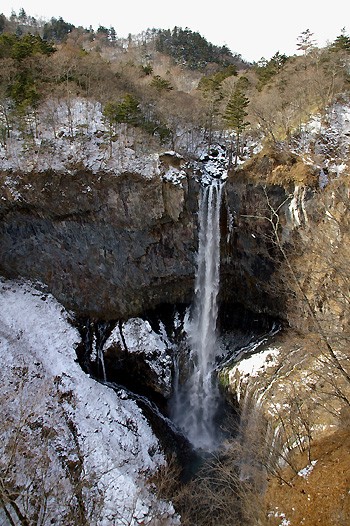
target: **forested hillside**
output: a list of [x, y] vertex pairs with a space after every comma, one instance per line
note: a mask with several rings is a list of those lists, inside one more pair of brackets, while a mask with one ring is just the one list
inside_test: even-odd
[[[76, 27], [62, 19], [39, 20], [27, 15], [23, 9], [9, 18], [0, 15], [0, 136], [2, 157], [11, 168], [10, 156], [18, 155], [18, 143], [14, 152], [13, 139], [20, 140], [23, 155], [30, 149], [37, 151], [37, 166], [41, 166], [39, 157], [57, 152], [60, 139], [91, 138], [91, 133], [99, 134], [98, 148], [105, 153], [100, 167], [108, 163], [114, 148], [125, 149], [126, 145], [141, 154], [156, 152], [167, 147], [187, 156], [197, 156], [216, 142], [226, 143], [231, 151], [231, 163], [237, 164], [252, 153], [256, 145], [273, 145], [290, 149], [299, 139], [304, 126], [315, 114], [321, 118], [333, 102], [348, 102], [350, 39], [344, 30], [327, 48], [315, 48], [312, 33], [307, 29], [298, 38], [299, 55], [288, 57], [278, 52], [270, 59], [263, 58], [255, 64], [246, 63], [239, 54], [207, 42], [205, 38], [187, 28], [149, 29], [138, 35], [131, 35], [126, 39], [119, 38], [114, 28], [100, 27], [96, 30]], [[79, 161], [79, 154], [73, 163]]]

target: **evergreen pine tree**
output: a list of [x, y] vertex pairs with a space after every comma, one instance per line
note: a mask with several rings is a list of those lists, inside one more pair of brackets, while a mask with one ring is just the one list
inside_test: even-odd
[[297, 49], [303, 52], [305, 56], [306, 55], [312, 51], [314, 49], [315, 45], [315, 41], [313, 38], [313, 33], [308, 29], [307, 29], [301, 33], [298, 37], [297, 42]]
[[117, 37], [116, 31], [114, 27], [112, 25], [109, 29], [109, 39], [113, 44], [116, 41]]
[[[237, 163], [239, 151], [241, 134], [249, 123], [245, 119], [248, 114], [245, 110], [249, 103], [249, 99], [245, 95], [239, 82], [237, 82], [236, 86], [231, 96], [228, 101], [223, 117], [229, 127], [235, 134], [235, 157], [234, 166], [237, 166]], [[230, 167], [232, 163], [232, 158], [233, 142], [231, 142], [231, 149], [229, 161]]]
[[333, 51], [338, 51], [343, 50], [349, 52], [350, 52], [350, 37], [346, 34], [345, 29], [346, 28], [342, 28], [341, 33], [335, 40], [331, 47], [332, 52]]

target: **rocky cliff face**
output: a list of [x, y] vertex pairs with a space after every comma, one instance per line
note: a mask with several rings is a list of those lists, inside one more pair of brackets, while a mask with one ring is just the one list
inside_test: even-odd
[[[260, 184], [244, 183], [237, 181], [234, 175], [226, 182], [225, 195], [225, 205], [226, 221], [223, 227], [222, 248], [222, 298], [227, 301], [237, 301], [253, 311], [263, 312], [280, 318], [284, 303], [283, 286], [276, 273], [281, 263], [281, 257], [274, 243], [270, 222], [262, 217], [268, 217], [267, 200], [276, 208], [285, 201], [287, 193], [283, 186], [271, 185], [266, 189]], [[284, 225], [290, 222], [288, 206], [279, 211]]]
[[186, 180], [177, 186], [157, 176], [146, 178], [138, 174], [127, 174], [116, 177], [106, 174], [94, 175], [86, 173], [64, 174], [47, 173], [26, 175], [2, 175], [1, 196], [0, 256], [1, 273], [8, 276], [19, 276], [44, 282], [60, 302], [82, 315], [102, 317], [126, 317], [162, 302], [188, 301], [193, 279], [195, 244], [195, 209], [191, 208], [190, 189]]
[[[22, 277], [43, 282], [61, 303], [79, 315], [105, 319], [126, 319], [161, 304], [188, 303], [192, 300], [197, 244], [197, 218], [199, 183], [191, 168], [183, 166], [178, 158], [167, 155], [151, 178], [133, 172], [117, 176], [104, 173], [97, 175], [86, 172], [64, 173], [1, 174], [0, 207], [0, 273], [8, 277]], [[288, 244], [295, 230], [306, 218], [306, 209], [313, 210], [313, 193], [306, 194], [305, 186], [296, 187], [290, 184], [287, 188], [272, 181], [267, 186], [236, 172], [229, 176], [225, 184], [221, 224], [221, 301], [228, 303], [239, 303], [254, 311], [287, 318], [285, 306], [290, 299], [285, 293], [284, 261], [276, 244], [271, 221], [277, 222], [283, 243]]]
[[224, 289], [225, 293], [235, 288], [239, 295], [245, 298], [245, 305], [255, 311], [259, 309], [283, 319], [291, 326], [305, 333], [320, 332], [319, 323], [327, 332], [342, 333], [348, 322], [348, 309], [347, 292], [349, 282], [348, 271], [345, 263], [348, 259], [349, 234], [348, 185], [346, 176], [334, 178], [321, 187], [314, 168], [289, 159], [275, 159], [262, 156], [230, 176], [226, 184], [226, 195], [228, 218], [227, 242], [223, 250], [223, 272], [227, 285]]
[[[179, 181], [166, 180], [159, 173], [148, 179], [139, 174], [126, 174], [117, 177], [109, 174], [94, 175], [85, 172], [70, 174], [44, 173], [27, 175], [5, 174], [1, 175], [0, 215], [0, 271], [4, 276], [26, 278], [44, 283], [60, 302], [80, 315], [101, 318], [126, 318], [163, 303], [190, 302], [192, 297], [197, 243], [197, 207], [199, 184], [189, 169], [187, 175]], [[227, 181], [222, 217], [222, 253], [223, 299], [244, 304], [260, 311], [276, 314], [280, 306], [275, 297], [270, 302], [269, 285], [274, 269], [273, 254], [261, 233], [267, 227], [252, 220], [242, 220], [242, 214], [256, 211], [257, 203], [263, 199], [262, 187], [238, 185], [233, 181]], [[280, 200], [285, 193], [279, 186], [270, 189]]]

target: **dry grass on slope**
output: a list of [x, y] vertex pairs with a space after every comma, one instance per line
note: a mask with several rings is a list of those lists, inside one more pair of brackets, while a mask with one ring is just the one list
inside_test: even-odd
[[[271, 480], [265, 497], [266, 508], [268, 515], [267, 525], [275, 526], [348, 526], [350, 522], [350, 430], [341, 430], [314, 442], [312, 457], [316, 462], [310, 472], [303, 476], [286, 471], [284, 475], [290, 486], [275, 479]], [[307, 457], [303, 458], [300, 456], [297, 460], [301, 469], [309, 464]]]
[[312, 188], [317, 187], [319, 174], [317, 170], [311, 165], [304, 163], [301, 158], [289, 151], [271, 146], [265, 146], [263, 150], [248, 160], [231, 174], [235, 181], [246, 182], [254, 182], [264, 184], [285, 186], [289, 188], [298, 185], [308, 186]]

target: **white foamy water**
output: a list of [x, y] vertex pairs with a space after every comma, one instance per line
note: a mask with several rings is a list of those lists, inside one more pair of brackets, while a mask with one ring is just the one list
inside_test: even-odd
[[[210, 185], [202, 187], [199, 206], [199, 239], [195, 288], [195, 295], [191, 316], [187, 329], [188, 341], [190, 349], [190, 362], [187, 366], [189, 370], [187, 380], [182, 384], [175, 385], [175, 392], [172, 417], [174, 421], [182, 430], [194, 446], [199, 449], [212, 450], [216, 447], [218, 438], [215, 423], [219, 400], [218, 388], [214, 372], [217, 349], [216, 323], [218, 311], [217, 299], [219, 288], [220, 254], [220, 212], [223, 183], [214, 179]], [[181, 381], [181, 375], [177, 374], [177, 378]]]

